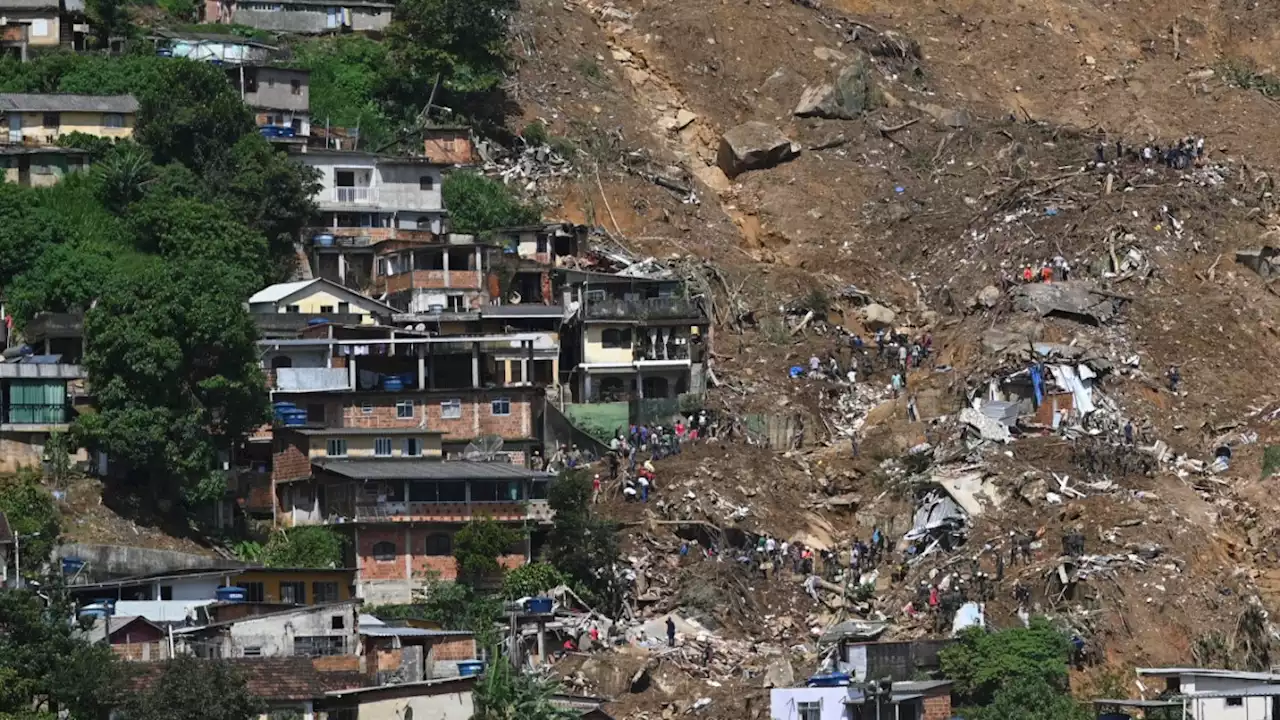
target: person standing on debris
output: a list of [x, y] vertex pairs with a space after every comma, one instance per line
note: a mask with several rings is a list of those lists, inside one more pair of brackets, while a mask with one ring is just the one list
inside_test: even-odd
[[1034, 274], [1030, 265], [1026, 265], [1022, 272], [1022, 276], [1023, 282], [1029, 284], [1034, 281]]
[[891, 376], [891, 382], [893, 397], [896, 399], [900, 393], [902, 384], [900, 373], [896, 372]]
[[666, 619], [666, 628], [669, 647], [675, 647], [676, 643], [676, 627], [674, 622], [669, 615]]
[[995, 579], [997, 583], [1003, 581], [1005, 566], [1003, 554], [997, 551], [996, 556], [996, 575]]
[[1168, 370], [1167, 375], [1170, 391], [1176, 395], [1179, 391], [1180, 383], [1181, 381], [1180, 372], [1177, 366], [1173, 365]]
[[1128, 419], [1124, 427], [1124, 440], [1126, 445], [1132, 446], [1134, 443], [1134, 427], [1131, 419]]
[[817, 355], [812, 355], [809, 361], [810, 375], [815, 377], [821, 374], [821, 362]]
[[640, 497], [641, 501], [647, 503], [650, 490], [650, 480], [644, 475], [640, 475], [637, 480], [640, 490]]
[[1097, 166], [1102, 166], [1106, 164], [1105, 155], [1105, 151], [1106, 147], [1103, 141], [1100, 140], [1097, 144], [1095, 150], [1095, 162]]
[[614, 451], [609, 453], [607, 461], [610, 475], [610, 480], [615, 481], [618, 479], [620, 463], [619, 458], [618, 451]]
[[598, 504], [602, 484], [600, 474], [595, 474], [593, 478], [592, 487], [593, 488], [592, 495], [592, 504]]
[[898, 350], [898, 360], [899, 368], [903, 370], [907, 369], [908, 365], [908, 350], [905, 344], [900, 344]]
[[860, 456], [858, 441], [856, 433], [850, 433], [850, 442], [852, 457], [857, 460]]

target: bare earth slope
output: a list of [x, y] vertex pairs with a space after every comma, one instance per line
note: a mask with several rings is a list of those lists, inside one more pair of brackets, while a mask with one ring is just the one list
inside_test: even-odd
[[[518, 100], [526, 113], [577, 144], [580, 173], [571, 181], [537, 188], [565, 218], [592, 222], [635, 253], [706, 259], [718, 269], [714, 369], [722, 383], [711, 402], [732, 411], [800, 411], [809, 426], [807, 446], [784, 457], [757, 448], [711, 445], [660, 465], [664, 504], [643, 510], [614, 504], [609, 510], [633, 521], [631, 551], [665, 593], [650, 614], [690, 607], [702, 592], [747, 600], [719, 605], [723, 637], [758, 643], [745, 660], [697, 671], [696, 663], [626, 652], [617, 661], [649, 663], [658, 680], [634, 694], [621, 682], [604, 687], [597, 657], [581, 673], [587, 687], [616, 696], [621, 717], [661, 717], [665, 702], [682, 712], [696, 697], [713, 697], [704, 717], [762, 717], [768, 712], [762, 672], [776, 656], [807, 672], [815, 657], [791, 650], [850, 609], [815, 603], [799, 592], [799, 579], [724, 578], [691, 592], [696, 561], [671, 557], [679, 541], [671, 527], [644, 520], [696, 520], [784, 537], [824, 530], [840, 548], [877, 526], [910, 528], [911, 479], [899, 456], [918, 442], [934, 443], [934, 469], [980, 464], [1005, 500], [978, 517], [964, 549], [914, 565], [904, 586], [882, 581], [867, 610], [890, 616], [900, 637], [919, 636], [927, 626], [900, 613], [914, 586], [933, 571], [965, 573], [975, 553], [984, 572], [993, 572], [994, 553], [1009, 551], [1008, 531], [1038, 535], [1035, 563], [1008, 571], [990, 607], [993, 624], [1015, 623], [1012, 587], [1019, 580], [1033, 587], [1037, 606], [1087, 633], [1097, 665], [1081, 677], [1084, 686], [1106, 666], [1243, 662], [1246, 608], [1280, 609], [1275, 480], [1260, 479], [1262, 449], [1276, 441], [1277, 296], [1262, 277], [1235, 261], [1236, 251], [1276, 242], [1271, 176], [1280, 165], [1280, 113], [1263, 93], [1239, 87], [1229, 65], [1270, 71], [1280, 51], [1280, 8], [1251, 0], [1188, 3], [953, 0], [903, 3], [874, 0], [672, 0], [525, 0], [520, 19]], [[1086, 348], [1114, 365], [1099, 388], [1116, 405], [1095, 443], [1113, 457], [1123, 418], [1133, 419], [1146, 445], [1162, 440], [1172, 451], [1155, 468], [1093, 468], [1082, 463], [1084, 443], [1047, 433], [998, 447], [967, 444], [954, 420], [969, 391], [1011, 360], [983, 347], [983, 332], [993, 329]], [[819, 288], [832, 297], [851, 284], [898, 311], [898, 324], [934, 334], [938, 365], [911, 374], [925, 422], [907, 422], [905, 402], [888, 400], [886, 371], [878, 367], [861, 402], [863, 457], [849, 459], [836, 386], [786, 380], [785, 368], [835, 347], [835, 324], [865, 333], [854, 307], [790, 335], [779, 309]], [[1059, 255], [1121, 303], [1119, 315], [1100, 326], [1020, 313], [1005, 294], [988, 307], [970, 299], [1003, 276]], [[791, 115], [806, 85], [829, 81], [860, 56], [869, 60], [884, 103], [856, 120], [802, 119]], [[794, 161], [727, 179], [714, 167], [721, 133], [750, 119], [770, 123], [804, 148]], [[1127, 161], [1092, 168], [1095, 144], [1160, 142], [1203, 134], [1209, 151], [1204, 167], [1179, 171]], [[1053, 585], [1061, 532], [1073, 527], [1085, 534], [1089, 552], [1121, 558], [1064, 596]], [[1207, 460], [1222, 441], [1233, 445], [1231, 469], [1210, 478], [1178, 466], [1176, 456]], [[1142, 272], [1103, 275], [1108, 258], [1133, 252]], [[1162, 375], [1170, 364], [1180, 365], [1184, 392], [1169, 393]], [[1066, 475], [1085, 496], [1045, 500]], [[693, 189], [698, 202], [650, 181], [656, 175]], [[750, 506], [745, 518], [726, 509]]]

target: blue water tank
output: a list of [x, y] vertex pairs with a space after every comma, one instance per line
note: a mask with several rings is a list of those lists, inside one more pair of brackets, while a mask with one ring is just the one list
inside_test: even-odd
[[276, 415], [282, 415], [288, 412], [295, 411], [298, 409], [295, 403], [289, 402], [277, 402], [273, 404], [273, 410]]
[[216, 588], [215, 593], [216, 599], [221, 602], [244, 602], [247, 598], [247, 592], [244, 588], [233, 586], [224, 586]]
[[318, 246], [327, 247], [334, 245], [335, 239], [332, 234], [320, 234], [313, 236], [313, 243]]
[[552, 612], [553, 608], [553, 602], [551, 598], [543, 597], [534, 597], [526, 601], [526, 612], [533, 614], [548, 614]]
[[307, 424], [307, 412], [304, 410], [297, 410], [282, 414], [282, 423], [286, 426], [302, 426]]
[[307, 326], [314, 326], [325, 325], [329, 323], [329, 320], [325, 318], [314, 318], [307, 321]]
[[400, 377], [395, 375], [387, 375], [382, 378], [383, 389], [390, 391], [399, 391], [403, 389], [403, 384]]
[[847, 673], [834, 672], [810, 676], [807, 681], [808, 687], [835, 687], [848, 685], [853, 678]]
[[484, 671], [485, 663], [482, 661], [467, 661], [458, 663], [459, 676], [474, 676], [479, 675]]

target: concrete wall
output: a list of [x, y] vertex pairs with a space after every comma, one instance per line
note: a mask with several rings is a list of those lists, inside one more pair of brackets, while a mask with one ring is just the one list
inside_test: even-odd
[[173, 551], [159, 550], [125, 546], [66, 543], [55, 549], [54, 553], [57, 558], [75, 557], [84, 560], [86, 564], [81, 576], [96, 579], [107, 579], [201, 568], [241, 567], [246, 564], [214, 556], [207, 556]]
[[[256, 72], [257, 84], [257, 91], [244, 93], [244, 100], [249, 106], [277, 110], [291, 110], [304, 113], [309, 112], [309, 76], [308, 72], [279, 68], [262, 67], [244, 70]], [[295, 95], [293, 85], [294, 80], [298, 81], [298, 91]]]
[[[404, 209], [424, 211], [440, 211], [443, 207], [441, 188], [442, 178], [440, 168], [414, 164], [398, 165], [382, 161], [378, 165], [379, 202], [385, 206], [392, 206]], [[431, 178], [431, 190], [422, 190], [420, 181], [424, 177]]]
[[67, 156], [59, 154], [33, 154], [25, 156], [0, 155], [0, 167], [3, 171], [2, 177], [4, 182], [16, 184], [20, 182], [20, 157], [30, 158], [30, 167], [28, 185], [32, 187], [46, 187], [54, 185], [69, 173], [79, 171], [87, 167], [87, 161], [71, 163]]
[[471, 691], [420, 696], [363, 702], [359, 705], [358, 720], [401, 720], [407, 715], [406, 710], [411, 708], [414, 718], [428, 718], [432, 720], [469, 720], [474, 712]]
[[[359, 652], [356, 607], [353, 603], [341, 605], [319, 606], [302, 611], [245, 619], [231, 624], [223, 639], [224, 657], [243, 657], [245, 648], [258, 648], [262, 657], [294, 656], [304, 650], [295, 646], [295, 637], [333, 637], [342, 638], [348, 655]], [[333, 628], [337, 618], [341, 618], [342, 628]]]
[[[290, 6], [284, 10], [263, 9], [253, 3], [242, 3], [232, 14], [231, 22], [265, 30], [303, 34], [333, 31], [341, 27], [341, 18], [336, 17], [332, 21], [326, 7], [306, 6]], [[376, 31], [385, 29], [391, 20], [392, 12], [390, 8], [377, 11], [372, 9], [348, 8], [345, 17], [354, 31]]]
[[850, 696], [851, 692], [849, 687], [806, 687], [802, 688], [776, 688], [771, 691], [770, 716], [773, 720], [801, 720], [798, 708], [800, 703], [820, 703], [821, 707], [819, 716], [821, 720], [844, 720], [848, 717], [844, 703]]
[[51, 47], [60, 44], [61, 40], [60, 30], [61, 26], [59, 15], [56, 8], [36, 11], [6, 10], [2, 13], [9, 24], [20, 24], [27, 27], [28, 44], [32, 47]]
[[583, 361], [587, 363], [619, 363], [628, 364], [632, 362], [634, 357], [631, 343], [627, 343], [622, 347], [608, 348], [604, 346], [603, 339], [604, 330], [622, 330], [631, 335], [634, 342], [635, 327], [623, 325], [614, 326], [608, 325], [588, 325], [584, 333], [584, 354]]

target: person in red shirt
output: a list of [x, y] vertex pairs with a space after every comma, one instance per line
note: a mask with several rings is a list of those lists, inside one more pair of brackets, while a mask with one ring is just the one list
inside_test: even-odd
[[1032, 269], [1029, 265], [1024, 267], [1023, 274], [1023, 280], [1025, 283], [1029, 283], [1033, 282], [1035, 277]]
[[1049, 265], [1045, 265], [1041, 270], [1041, 280], [1045, 283], [1052, 282], [1053, 276], [1053, 270]]
[[595, 474], [593, 480], [593, 493], [592, 500], [593, 504], [598, 502], [601, 489], [601, 479], [599, 474]]

